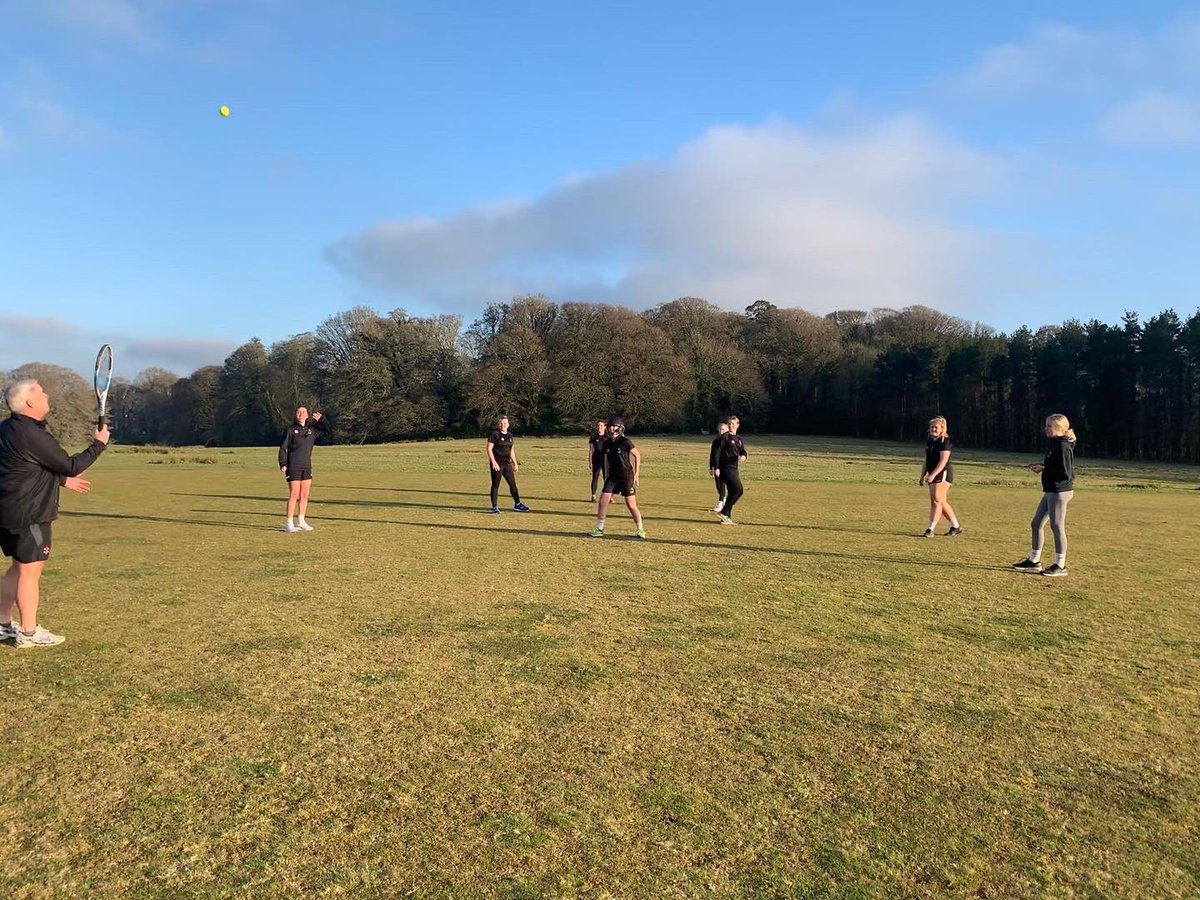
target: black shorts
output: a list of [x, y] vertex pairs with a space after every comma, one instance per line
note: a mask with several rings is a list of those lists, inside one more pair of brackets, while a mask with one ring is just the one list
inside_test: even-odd
[[953, 482], [953, 475], [944, 471], [935, 478], [928, 481], [929, 484], [943, 483], [952, 484]]
[[636, 488], [632, 478], [618, 477], [608, 476], [605, 480], [601, 493], [610, 494], [618, 494], [625, 497], [634, 496], [636, 493]]
[[31, 524], [14, 531], [0, 528], [0, 548], [5, 556], [13, 558], [18, 563], [32, 563], [46, 560], [51, 552], [51, 523]]
[[288, 482], [297, 481], [304, 481], [311, 480], [313, 476], [311, 468], [302, 468], [296, 469], [289, 467], [286, 472], [286, 479]]

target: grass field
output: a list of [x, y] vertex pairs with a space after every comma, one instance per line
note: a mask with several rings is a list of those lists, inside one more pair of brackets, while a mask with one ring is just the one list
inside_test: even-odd
[[967, 533], [921, 541], [928, 496], [917, 484], [920, 447], [751, 436], [737, 528], [716, 525], [705, 439], [634, 437], [645, 456], [640, 497], [650, 538], [637, 542], [623, 507], [612, 511], [604, 540], [585, 538], [592, 524], [583, 440], [519, 438], [520, 482], [532, 514], [487, 515], [483, 441], [317, 448], [311, 534], [281, 534], [285, 490], [273, 450], [113, 450], [91, 470], [91, 495], [66, 494], [43, 587], [43, 623], [69, 637], [61, 648], [21, 652], [0, 644], [0, 676], [7, 686], [0, 736], [8, 789], [0, 808], [0, 894], [8, 896], [826, 897], [966, 896], [1196, 897], [1200, 891], [1200, 471], [1082, 460], [1070, 515], [1070, 577], [1057, 580], [1013, 573], [1040, 490], [1019, 456], [960, 452], [952, 495]]

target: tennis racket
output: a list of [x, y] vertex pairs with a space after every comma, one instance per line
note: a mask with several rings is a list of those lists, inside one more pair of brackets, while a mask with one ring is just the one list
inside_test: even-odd
[[97, 355], [95, 364], [94, 385], [98, 411], [97, 424], [97, 429], [102, 430], [106, 423], [106, 416], [107, 398], [112, 378], [113, 362], [113, 353], [110, 345], [104, 344], [100, 349]]

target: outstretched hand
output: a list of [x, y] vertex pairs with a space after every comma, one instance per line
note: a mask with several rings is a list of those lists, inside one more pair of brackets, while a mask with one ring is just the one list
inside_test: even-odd
[[323, 414], [320, 412], [313, 412], [310, 417], [315, 421], [321, 421]]
[[70, 476], [65, 479], [63, 486], [72, 491], [83, 494], [88, 493], [90, 489], [90, 482], [79, 476]]

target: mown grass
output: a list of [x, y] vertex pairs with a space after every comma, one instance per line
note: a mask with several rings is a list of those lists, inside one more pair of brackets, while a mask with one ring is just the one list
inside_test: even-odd
[[967, 531], [961, 538], [918, 540], [927, 506], [913, 446], [751, 436], [738, 528], [716, 526], [703, 439], [639, 438], [646, 459], [641, 497], [650, 539], [636, 542], [624, 510], [615, 511], [603, 541], [585, 539], [591, 519], [582, 441], [520, 439], [521, 484], [533, 514], [488, 516], [481, 441], [317, 449], [311, 534], [282, 535], [283, 488], [272, 450], [111, 452], [93, 470], [90, 496], [66, 495], [44, 588], [43, 622], [70, 638], [60, 649], [24, 653], [0, 646], [0, 675], [7, 685], [0, 748], [9, 786], [0, 814], [6, 849], [0, 892], [10, 896], [684, 897], [1103, 896], [1182, 897], [1200, 895], [1200, 656], [1197, 471], [1080, 460], [1079, 490], [1070, 510], [1071, 577], [1057, 581], [1012, 573], [1039, 490], [1018, 456], [959, 452], [953, 496]]

